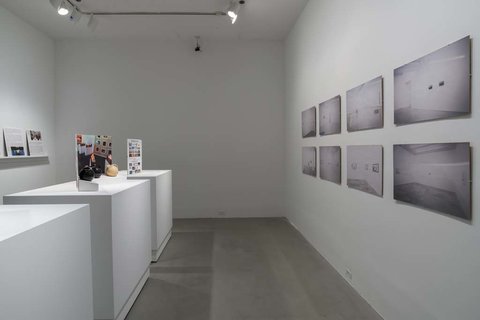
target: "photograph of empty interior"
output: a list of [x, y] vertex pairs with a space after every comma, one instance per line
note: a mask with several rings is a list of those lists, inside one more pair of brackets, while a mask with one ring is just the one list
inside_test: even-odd
[[447, 118], [465, 115], [470, 113], [471, 95], [471, 41], [470, 37], [466, 37], [443, 48], [394, 70], [394, 123], [400, 125], [431, 120]]
[[337, 134], [341, 133], [341, 99], [340, 95], [335, 97], [324, 102], [319, 105], [319, 136]]
[[470, 147], [469, 143], [438, 143], [434, 144], [406, 144], [394, 146], [394, 199], [413, 204], [417, 206], [448, 214], [462, 219], [471, 220], [471, 178]]
[[348, 187], [355, 189], [378, 196], [383, 196], [383, 147], [380, 145], [371, 145], [369, 146], [347, 146], [347, 183]]
[[316, 107], [312, 107], [302, 112], [302, 136], [303, 138], [310, 137], [316, 137]]
[[316, 147], [303, 147], [302, 150], [302, 172], [307, 175], [309, 175], [315, 177], [317, 176], [317, 172]]
[[347, 129], [349, 132], [369, 129], [382, 128], [383, 126], [383, 77], [380, 76], [346, 92], [347, 94]]
[[322, 147], [319, 147], [319, 154], [320, 178], [337, 184], [341, 184], [341, 148], [338, 146], [326, 146]]

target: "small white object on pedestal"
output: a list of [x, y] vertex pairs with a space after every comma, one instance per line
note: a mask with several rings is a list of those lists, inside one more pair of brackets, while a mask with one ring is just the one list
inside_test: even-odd
[[22, 320], [80, 320], [93, 319], [92, 262], [90, 234], [90, 213], [88, 205], [58, 205], [8, 206], [0, 206], [0, 319]]

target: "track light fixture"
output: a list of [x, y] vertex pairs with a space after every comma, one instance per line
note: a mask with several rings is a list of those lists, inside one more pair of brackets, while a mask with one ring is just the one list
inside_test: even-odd
[[236, 21], [237, 20], [240, 8], [240, 5], [246, 4], [244, 0], [233, 0], [230, 4], [227, 10], [227, 15], [231, 20], [231, 21], [233, 25]]
[[227, 10], [227, 14], [231, 20], [233, 25], [235, 23], [238, 17], [239, 8], [239, 4], [238, 1], [232, 1], [229, 6]]
[[73, 8], [73, 6], [68, 2], [64, 0], [50, 0], [51, 5], [56, 9], [58, 14], [62, 16], [65, 16], [69, 14]]
[[95, 16], [158, 16], [162, 15], [187, 16], [228, 16], [233, 24], [235, 23], [238, 17], [239, 10], [241, 5], [245, 4], [245, 0], [232, 0], [226, 12], [221, 11], [209, 12], [190, 12], [186, 11], [174, 12], [162, 12], [154, 11], [156, 12], [146, 11], [142, 12], [140, 11], [122, 12], [108, 11], [110, 12], [102, 11], [85, 11], [80, 9], [77, 5], [72, 3], [72, 1], [80, 2], [83, 0], [49, 0], [52, 6], [56, 9], [58, 14], [62, 16], [67, 16], [70, 21], [75, 22], [79, 21], [82, 16], [88, 16], [89, 18], [88, 26], [90, 27], [96, 25]]
[[64, 2], [62, 2], [62, 3], [58, 9], [58, 14], [64, 16], [68, 14], [69, 13], [69, 9], [66, 6]]

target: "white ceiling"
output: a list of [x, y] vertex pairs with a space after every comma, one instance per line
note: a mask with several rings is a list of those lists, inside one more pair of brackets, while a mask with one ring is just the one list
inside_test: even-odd
[[[242, 6], [237, 23], [232, 25], [226, 16], [104, 16], [98, 17], [98, 25], [94, 32], [87, 28], [87, 17], [82, 18], [77, 24], [71, 23], [57, 14], [50, 4], [49, 0], [0, 0], [0, 4], [18, 16], [55, 39], [78, 38], [135, 38], [155, 37], [167, 39], [190, 39], [197, 35], [203, 37], [211, 39], [271, 39], [280, 40], [286, 36], [304, 7], [308, 0], [246, 0], [246, 4]], [[228, 8], [229, 0], [82, 0], [78, 7], [85, 11], [224, 11]]]

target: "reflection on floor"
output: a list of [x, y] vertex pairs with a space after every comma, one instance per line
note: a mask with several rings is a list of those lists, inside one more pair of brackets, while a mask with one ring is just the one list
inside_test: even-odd
[[347, 181], [347, 185], [351, 188], [353, 188], [362, 191], [379, 196], [381, 196], [380, 194], [376, 192], [376, 191], [366, 180], [356, 179], [348, 179]]
[[408, 183], [406, 184], [398, 185], [394, 186], [394, 198], [398, 200], [414, 204], [419, 206], [454, 215], [464, 219], [469, 218], [462, 208], [458, 199], [455, 193], [450, 191], [437, 188], [417, 183]]
[[151, 276], [128, 316], [126, 320], [191, 320], [325, 320], [329, 319], [348, 320], [380, 320], [381, 318], [348, 284], [306, 241], [288, 222], [282, 219], [204, 219], [202, 220], [176, 220], [174, 224], [174, 234], [157, 264], [151, 264]]
[[396, 109], [394, 113], [395, 120], [395, 124], [399, 125], [430, 120], [441, 119], [460, 116], [469, 113], [457, 112], [442, 111], [408, 108], [402, 108], [400, 109]]

